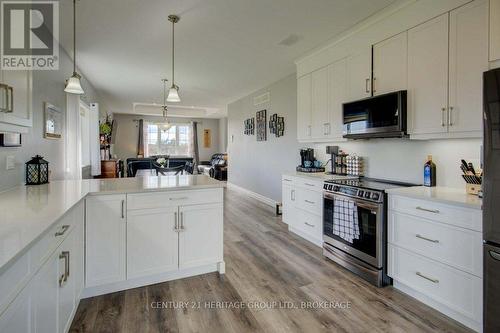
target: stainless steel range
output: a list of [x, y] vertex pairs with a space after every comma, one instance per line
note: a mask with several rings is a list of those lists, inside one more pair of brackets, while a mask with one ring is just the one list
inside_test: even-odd
[[380, 287], [390, 284], [391, 280], [387, 275], [387, 261], [386, 257], [387, 247], [387, 196], [384, 190], [397, 187], [414, 186], [411, 184], [365, 178], [357, 180], [335, 180], [325, 181], [324, 186], [323, 231], [324, 236], [323, 255], [357, 274], [376, 286]]

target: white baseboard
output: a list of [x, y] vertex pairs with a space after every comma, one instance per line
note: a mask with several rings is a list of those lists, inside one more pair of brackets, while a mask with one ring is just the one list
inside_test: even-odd
[[149, 285], [194, 276], [218, 271], [222, 274], [224, 274], [225, 268], [224, 262], [220, 262], [197, 267], [179, 270], [137, 278], [127, 280], [98, 286], [85, 288], [82, 294], [81, 298], [87, 298], [101, 295]]
[[241, 192], [257, 200], [274, 208], [276, 207], [277, 202], [269, 198], [262, 195], [239, 186], [228, 182], [227, 187]]

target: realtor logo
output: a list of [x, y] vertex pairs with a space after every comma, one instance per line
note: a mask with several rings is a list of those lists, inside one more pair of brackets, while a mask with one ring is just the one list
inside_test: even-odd
[[0, 66], [2, 70], [57, 70], [59, 67], [59, 46], [58, 42], [59, 34], [59, 5], [58, 1], [2, 1], [1, 6], [1, 64]]

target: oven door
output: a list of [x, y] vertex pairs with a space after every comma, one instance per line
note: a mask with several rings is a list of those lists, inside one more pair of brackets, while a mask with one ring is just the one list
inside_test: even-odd
[[[325, 242], [375, 267], [379, 269], [383, 267], [383, 257], [382, 253], [383, 239], [383, 204], [372, 203], [364, 200], [336, 194], [328, 193], [324, 193], [323, 230]], [[334, 215], [336, 199], [354, 203], [354, 206], [357, 211], [359, 234], [352, 242], [346, 240], [334, 233], [335, 223]]]

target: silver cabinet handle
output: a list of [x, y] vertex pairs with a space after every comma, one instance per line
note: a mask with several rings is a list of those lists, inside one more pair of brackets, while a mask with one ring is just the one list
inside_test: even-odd
[[184, 223], [184, 217], [183, 212], [180, 212], [180, 231], [184, 231], [185, 230]]
[[8, 99], [9, 104], [8, 113], [12, 113], [14, 110], [13, 99], [14, 101], [13, 92], [13, 87], [9, 86], [8, 89], [8, 90], [10, 93], [10, 97]]
[[365, 89], [366, 93], [370, 93], [369, 88], [368, 86], [369, 82], [370, 79], [368, 77], [365, 81]]
[[429, 209], [423, 208], [419, 206], [417, 206], [416, 209], [419, 210], [423, 211], [437, 214], [441, 212], [438, 210]]
[[283, 181], [290, 182], [293, 180], [287, 179], [283, 179]]
[[316, 203], [308, 200], [304, 200], [305, 202], [310, 204], [314, 204]]
[[169, 198], [170, 201], [177, 201], [190, 199], [187, 197], [176, 197], [174, 198]]
[[449, 126], [453, 126], [452, 116], [453, 112], [453, 107], [451, 106], [449, 107], [448, 116], [448, 124]]
[[500, 261], [500, 253], [498, 253], [494, 251], [490, 250], [489, 253], [492, 258], [496, 260]]
[[121, 218], [124, 219], [125, 217], [125, 200], [122, 200], [121, 203]]
[[70, 273], [70, 252], [68, 251], [64, 251], [59, 255], [59, 259], [64, 259], [65, 268], [64, 272], [59, 278], [59, 286], [61, 287], [64, 285], [68, 278]]
[[66, 231], [70, 228], [70, 225], [63, 225], [61, 228], [61, 230], [56, 232], [55, 235], [56, 237], [64, 235]]
[[311, 136], [312, 130], [312, 126], [310, 125], [308, 125], [307, 134], [307, 136]]
[[291, 198], [292, 199], [290, 200], [295, 201], [295, 190], [293, 190], [290, 192]]
[[415, 234], [417, 235], [415, 237], [420, 239], [434, 243], [439, 243], [439, 240], [431, 239], [423, 236], [419, 234]]
[[179, 232], [178, 223], [178, 213], [176, 212], [174, 212], [174, 232]]
[[437, 279], [435, 279], [428, 277], [417, 271], [416, 274], [418, 276], [422, 278], [437, 284], [438, 282], [439, 284], [439, 280]]
[[446, 115], [446, 108], [444, 107], [442, 108], [441, 109], [441, 114], [442, 112], [441, 121], [441, 126], [444, 127], [446, 126], [445, 121], [445, 119], [444, 119]]
[[330, 123], [325, 123], [323, 124], [324, 128], [324, 135], [329, 135], [330, 133]]
[[310, 227], [314, 227], [314, 225], [307, 222], [304, 222], [304, 224]]
[[308, 183], [303, 183], [307, 186], [313, 187], [316, 185]]
[[375, 94], [376, 90], [375, 87], [376, 77], [373, 77], [372, 86], [372, 92], [374, 92]]

